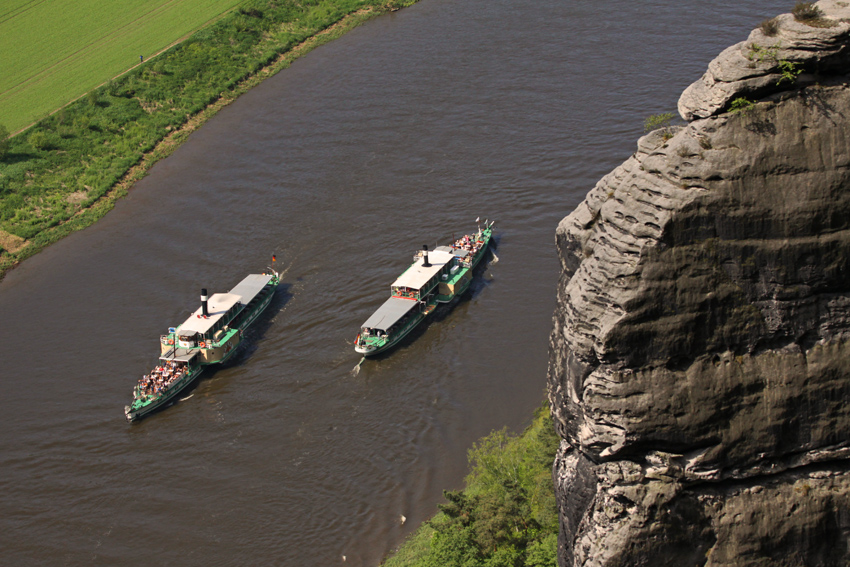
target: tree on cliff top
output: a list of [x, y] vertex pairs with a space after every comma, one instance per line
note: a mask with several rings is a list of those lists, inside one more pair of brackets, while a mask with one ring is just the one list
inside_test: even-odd
[[674, 117], [674, 113], [669, 113], [656, 114], [648, 116], [644, 122], [644, 132], [650, 132], [660, 128], [663, 130], [662, 137], [666, 140], [672, 137], [674, 135], [670, 129], [671, 123]]

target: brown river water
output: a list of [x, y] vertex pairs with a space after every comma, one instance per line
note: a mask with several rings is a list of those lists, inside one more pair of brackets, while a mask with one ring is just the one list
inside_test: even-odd
[[[678, 95], [722, 48], [741, 40], [764, 18], [791, 7], [760, 0], [611, 2], [470, 0], [424, 0], [408, 9], [379, 18], [316, 50], [238, 100], [192, 136], [173, 156], [159, 163], [106, 218], [24, 262], [0, 283], [0, 565], [340, 565], [373, 566], [434, 511], [444, 488], [459, 488], [466, 471], [466, 453], [473, 441], [494, 429], [522, 430], [544, 398], [549, 330], [558, 271], [554, 230], [599, 178], [632, 154], [646, 115], [674, 110]], [[158, 336], [198, 306], [200, 288], [226, 292], [246, 274], [263, 270], [274, 252], [284, 270], [283, 283], [265, 316], [247, 334], [247, 344], [227, 366], [207, 369], [195, 387], [170, 408], [131, 426], [122, 416], [135, 381], [152, 366], [158, 353]], [[356, 375], [351, 372], [360, 359], [351, 345], [360, 325], [388, 296], [390, 283], [410, 264], [413, 250], [474, 229], [476, 215], [497, 220], [498, 258], [479, 273], [470, 295], [386, 358], [366, 361]]]

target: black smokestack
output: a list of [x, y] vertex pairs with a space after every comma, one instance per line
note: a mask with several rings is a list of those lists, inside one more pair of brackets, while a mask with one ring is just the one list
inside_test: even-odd
[[202, 313], [203, 316], [206, 317], [209, 315], [208, 310], [208, 302], [207, 304], [208, 298], [207, 289], [203, 288], [201, 291]]
[[428, 254], [428, 245], [426, 244], [424, 245], [423, 246], [424, 254], [423, 267], [429, 267], [432, 265], [429, 263]]

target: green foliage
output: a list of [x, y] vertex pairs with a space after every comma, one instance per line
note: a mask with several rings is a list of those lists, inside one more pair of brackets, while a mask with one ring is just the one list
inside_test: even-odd
[[770, 18], [762, 21], [759, 26], [760, 29], [765, 36], [772, 37], [776, 35], [779, 30], [779, 26], [778, 22], [776, 18]]
[[9, 132], [5, 125], [0, 124], [0, 160], [2, 160], [5, 156], [8, 151], [10, 143], [9, 140]]
[[778, 65], [781, 75], [776, 84], [778, 85], [785, 81], [788, 81], [792, 83], [796, 82], [797, 77], [802, 73], [802, 69], [799, 64], [785, 60], [779, 60]]
[[766, 61], [773, 62], [777, 61], [777, 54], [782, 44], [778, 43], [768, 47], [763, 46], [753, 43], [748, 46], [747, 58], [752, 61], [762, 62]]
[[661, 114], [655, 114], [647, 117], [644, 122], [644, 131], [649, 132], [661, 128], [669, 128], [671, 122], [674, 117], [674, 113], [663, 113]]
[[733, 100], [732, 99], [729, 109], [730, 113], [738, 113], [745, 112], [749, 110], [754, 106], [755, 102], [750, 100], [745, 97], [739, 97]]
[[812, 2], [797, 2], [793, 8], [791, 13], [798, 22], [808, 23], [812, 21], [817, 20], [823, 17], [823, 12]]
[[671, 129], [671, 122], [674, 117], [674, 113], [664, 113], [660, 114], [651, 115], [644, 120], [644, 131], [649, 132], [662, 128], [662, 137], [664, 141], [668, 140], [673, 137], [673, 133]]
[[433, 550], [431, 545], [435, 532], [429, 523], [426, 522], [405, 540], [404, 544], [390, 557], [383, 563], [383, 567], [390, 567], [419, 566], [424, 565], [424, 558], [432, 554]]
[[40, 130], [36, 130], [28, 136], [27, 140], [31, 147], [39, 151], [43, 151], [48, 150], [54, 147], [53, 142], [50, 136], [47, 132]]
[[389, 9], [393, 10], [397, 10], [401, 8], [408, 7], [414, 4], [418, 0], [389, 0], [387, 5]]
[[[440, 513], [409, 539], [396, 554], [385, 563], [386, 567], [556, 567], [558, 518], [551, 476], [551, 469], [558, 443], [548, 408], [544, 406], [537, 411], [532, 425], [519, 437], [510, 436], [505, 429], [494, 432], [477, 442], [469, 452], [470, 473], [467, 477], [465, 491], [444, 491], [446, 503], [439, 505]], [[431, 534], [426, 546], [422, 530]]]
[[550, 533], [543, 538], [532, 543], [527, 549], [525, 567], [555, 567], [557, 564], [557, 533]]
[[468, 526], [446, 524], [439, 527], [433, 526], [436, 532], [431, 542], [429, 551], [420, 565], [423, 567], [476, 567], [482, 564], [479, 551], [473, 542], [473, 529]]
[[777, 57], [782, 44], [778, 42], [768, 47], [761, 46], [757, 44], [750, 44], [747, 56], [751, 61], [774, 63], [779, 69], [780, 76], [776, 84], [779, 85], [787, 80], [792, 83], [796, 82], [797, 76], [802, 73], [802, 69], [799, 64]]

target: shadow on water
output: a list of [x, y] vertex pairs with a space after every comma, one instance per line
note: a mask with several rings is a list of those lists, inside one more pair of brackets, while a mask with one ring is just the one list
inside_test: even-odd
[[[407, 348], [425, 333], [431, 324], [444, 322], [454, 312], [457, 306], [478, 296], [481, 292], [492, 284], [492, 280], [488, 280], [484, 275], [491, 263], [489, 258], [493, 258], [492, 251], [489, 247], [483, 260], [473, 269], [473, 277], [469, 287], [465, 292], [448, 303], [438, 305], [433, 314], [408, 333], [399, 343], [389, 350], [370, 357], [369, 360], [379, 361], [390, 356], [398, 350]], [[490, 247], [496, 248], [496, 236], [491, 242]]]
[[294, 295], [290, 292], [291, 284], [279, 284], [271, 301], [265, 310], [245, 332], [241, 343], [237, 346], [237, 350], [226, 363], [210, 365], [204, 368], [200, 374], [169, 403], [134, 423], [147, 420], [178, 403], [192, 397], [201, 382], [211, 380], [220, 370], [239, 366], [246, 362], [259, 347], [258, 342], [263, 339], [273, 323], [274, 316], [281, 311]]
[[375, 361], [383, 360], [398, 351], [406, 348], [420, 338], [435, 319], [435, 317], [440, 310], [439, 308], [434, 311], [434, 316], [427, 318], [413, 329], [394, 346], [390, 349], [373, 356], [368, 357], [368, 360]]
[[294, 296], [290, 291], [292, 284], [281, 283], [277, 287], [275, 294], [266, 310], [259, 317], [245, 332], [239, 349], [226, 363], [216, 366], [216, 368], [228, 368], [243, 365], [259, 347], [259, 342], [263, 339], [273, 323], [274, 318]]
[[[457, 303], [467, 302], [476, 297], [485, 289], [493, 284], [493, 279], [486, 276], [486, 273], [490, 267], [498, 261], [492, 249], [488, 249], [487, 254], [481, 262], [473, 271], [473, 278], [468, 289], [458, 298]], [[496, 249], [495, 242], [491, 248]]]

